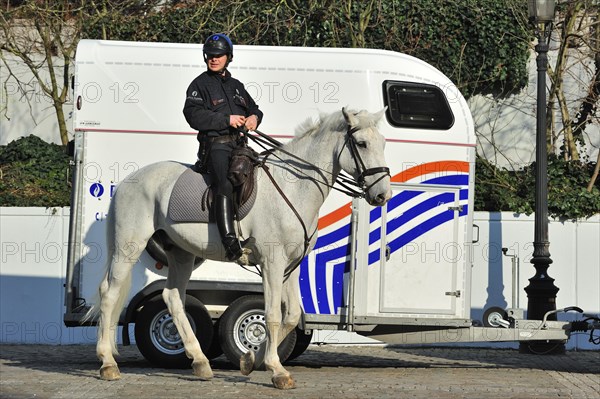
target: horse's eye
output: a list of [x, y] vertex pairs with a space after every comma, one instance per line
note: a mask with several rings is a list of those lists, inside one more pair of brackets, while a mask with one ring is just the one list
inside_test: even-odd
[[357, 146], [361, 148], [365, 148], [367, 147], [367, 143], [364, 141], [359, 141], [358, 143], [357, 141]]

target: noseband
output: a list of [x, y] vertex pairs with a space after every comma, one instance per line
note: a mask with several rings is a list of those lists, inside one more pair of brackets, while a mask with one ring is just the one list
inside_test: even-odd
[[[358, 145], [354, 133], [360, 130], [359, 128], [348, 126], [346, 138], [344, 146], [347, 146], [355, 163], [356, 169], [359, 173], [356, 179], [358, 185], [364, 194], [365, 194], [377, 183], [387, 176], [390, 176], [390, 171], [388, 167], [378, 167], [368, 168], [366, 167], [358, 150]], [[377, 174], [382, 173], [380, 177], [368, 186], [366, 184], [365, 177]]]

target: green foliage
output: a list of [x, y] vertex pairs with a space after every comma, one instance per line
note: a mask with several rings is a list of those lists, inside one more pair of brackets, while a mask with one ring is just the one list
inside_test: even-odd
[[71, 189], [69, 178], [69, 162], [71, 158], [65, 154], [63, 147], [45, 142], [36, 136], [31, 135], [14, 141], [5, 146], [0, 146], [0, 206], [69, 206]]
[[[179, 1], [100, 0], [93, 2], [71, 2], [81, 6], [71, 8], [88, 17], [82, 25], [82, 38], [161, 42], [202, 43], [211, 32], [226, 32], [236, 44], [331, 47], [362, 47], [392, 50], [412, 55], [433, 64], [455, 82], [465, 96], [490, 93], [499, 96], [522, 90], [527, 83], [528, 48], [532, 33], [527, 22], [526, 2], [522, 0], [369, 0], [365, 1], [333, 0], [328, 1], [268, 0], [253, 2], [246, 0]], [[35, 136], [30, 136], [0, 147], [0, 206], [66, 206], [70, 203], [69, 160], [61, 147], [45, 143]], [[477, 163], [475, 210], [508, 211], [530, 214], [534, 210], [535, 164], [516, 171], [498, 168], [479, 157]], [[548, 166], [550, 215], [570, 219], [583, 218], [600, 212], [600, 180], [590, 193], [586, 190], [594, 165], [550, 157]]]
[[105, 31], [108, 39], [134, 41], [200, 43], [212, 32], [227, 32], [236, 44], [332, 47], [364, 47], [399, 51], [418, 57], [434, 65], [454, 81], [466, 97], [479, 93], [490, 93], [500, 95], [520, 90], [527, 84], [528, 45], [531, 34], [526, 28], [526, 2], [519, 0], [498, 1], [494, 0], [402, 0], [362, 1], [335, 0], [323, 2], [266, 0], [257, 3], [238, 0], [215, 0], [210, 2], [183, 3], [177, 2], [170, 6], [148, 8], [145, 13], [108, 12], [84, 25], [83, 38], [102, 39]]
[[[0, 206], [69, 206], [71, 186], [69, 176], [71, 156], [66, 155], [63, 147], [45, 142], [36, 136], [30, 135], [0, 147]], [[585, 189], [593, 172], [594, 164], [575, 161], [566, 161], [560, 157], [550, 156], [548, 164], [548, 207], [550, 216], [568, 219], [581, 219], [600, 213], [600, 181], [597, 181], [590, 193]], [[534, 211], [535, 163], [517, 171], [512, 171], [502, 168], [498, 168], [485, 159], [478, 157], [476, 166], [475, 211], [507, 211], [530, 214]]]
[[[586, 187], [593, 173], [595, 163], [584, 163], [577, 161], [566, 161], [560, 157], [550, 156], [548, 160], [548, 211], [550, 216], [573, 220], [585, 218], [600, 213], [600, 181], [597, 180], [591, 192], [586, 191]], [[518, 171], [512, 171], [502, 168], [498, 168], [485, 159], [478, 157], [476, 165], [475, 204], [475, 211], [511, 211], [517, 213], [531, 214], [535, 208], [535, 162]]]

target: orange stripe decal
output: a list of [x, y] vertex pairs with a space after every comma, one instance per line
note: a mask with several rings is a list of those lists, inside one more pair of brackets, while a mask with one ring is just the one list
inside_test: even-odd
[[[469, 173], [469, 163], [464, 161], [437, 161], [439, 162], [434, 162], [417, 165], [397, 174], [391, 177], [391, 181], [397, 183], [406, 182], [419, 176], [434, 173], [457, 172]], [[321, 230], [350, 215], [352, 209], [350, 201], [336, 210], [320, 218], [318, 222], [318, 229]]]
[[346, 217], [350, 215], [352, 210], [351, 203], [350, 201], [343, 206], [332, 212], [320, 218], [318, 222], [318, 229], [320, 230]]
[[434, 162], [422, 164], [412, 167], [392, 177], [391, 181], [396, 183], [408, 181], [422, 175], [434, 173], [455, 172], [469, 173], [469, 163], [462, 161], [437, 161], [439, 162]]

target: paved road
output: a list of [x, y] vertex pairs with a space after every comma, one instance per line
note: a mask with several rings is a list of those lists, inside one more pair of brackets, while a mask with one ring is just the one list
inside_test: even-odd
[[212, 381], [205, 382], [195, 379], [189, 370], [171, 370], [152, 367], [139, 353], [136, 347], [121, 347], [121, 355], [118, 359], [123, 379], [109, 383], [98, 378], [99, 363], [95, 360], [94, 346], [0, 345], [0, 398], [7, 398], [241, 398], [484, 398], [600, 398], [600, 352], [569, 352], [565, 355], [539, 356], [520, 354], [516, 350], [497, 349], [366, 347], [312, 346], [301, 356], [286, 366], [296, 379], [297, 388], [290, 391], [279, 391], [271, 387], [270, 374], [258, 371], [245, 378], [222, 357], [212, 360], [215, 377]]

